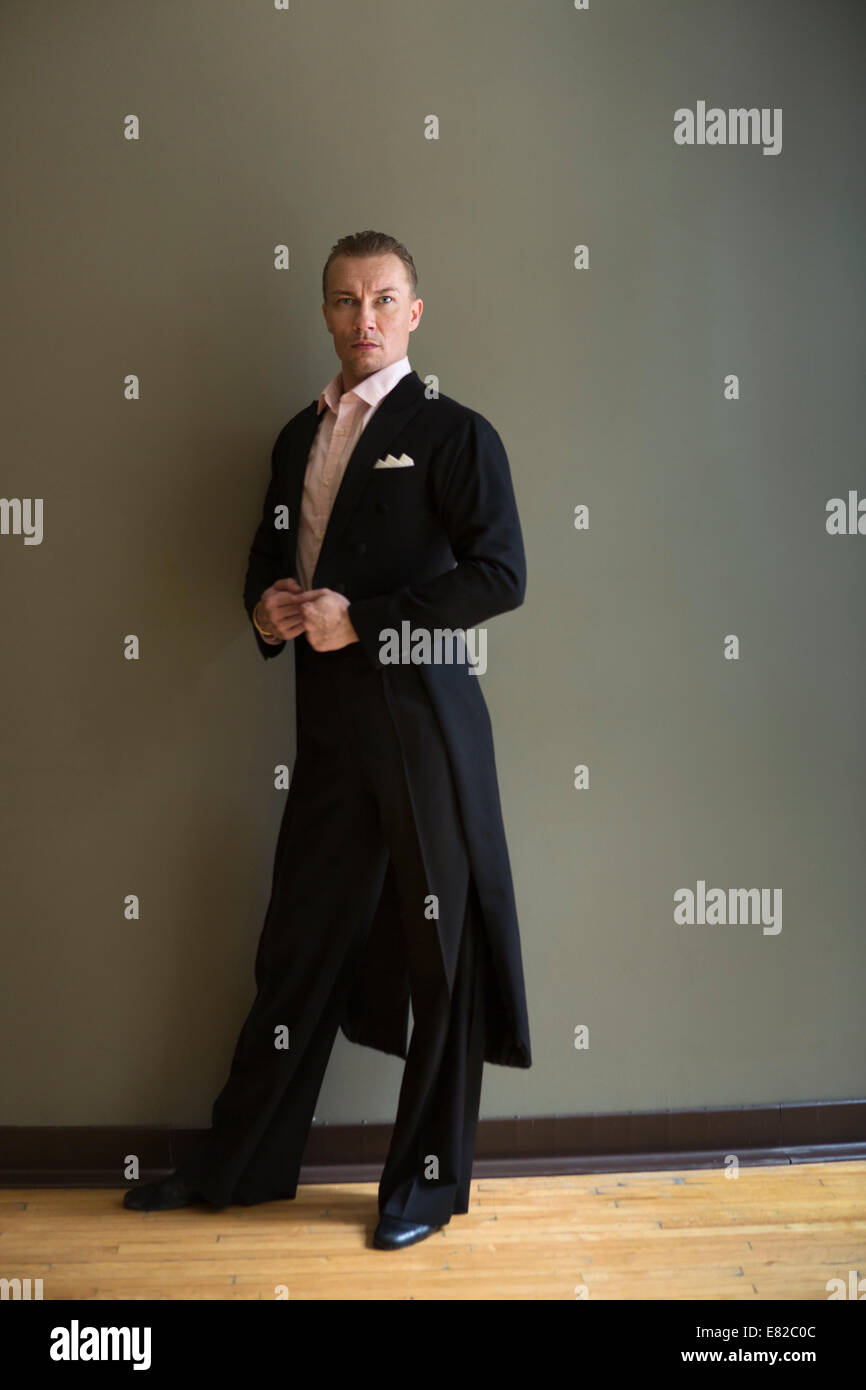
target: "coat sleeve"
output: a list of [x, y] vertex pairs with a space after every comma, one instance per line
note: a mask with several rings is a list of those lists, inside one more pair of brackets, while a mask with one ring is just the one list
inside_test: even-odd
[[467, 629], [523, 604], [526, 581], [524, 546], [506, 451], [495, 428], [481, 415], [473, 411], [465, 423], [430, 462], [433, 502], [447, 532], [457, 565], [426, 582], [402, 586], [393, 592], [350, 602], [347, 613], [371, 662], [381, 668], [379, 657], [383, 628], [400, 629], [401, 622], [408, 619], [413, 629]]
[[262, 515], [250, 549], [244, 587], [243, 601], [257, 645], [263, 657], [267, 659], [279, 655], [287, 643], [271, 644], [265, 642], [252, 622], [252, 612], [265, 589], [274, 583], [277, 578], [283, 577], [284, 566], [280, 552], [279, 540], [275, 527], [275, 508], [277, 504], [277, 491], [276, 468], [279, 450], [285, 431], [285, 426], [274, 444], [271, 459], [271, 475], [265, 498]]

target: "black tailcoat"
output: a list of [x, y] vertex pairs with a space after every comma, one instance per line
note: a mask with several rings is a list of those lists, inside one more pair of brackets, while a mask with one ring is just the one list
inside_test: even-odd
[[[401, 742], [410, 790], [420, 809], [423, 762], [418, 749], [417, 702], [404, 697], [408, 681], [421, 681], [447, 747], [494, 974], [488, 988], [486, 1062], [528, 1069], [531, 1055], [518, 923], [497, 781], [491, 725], [479, 680], [464, 662], [399, 668], [380, 662], [381, 632], [408, 621], [412, 629], [470, 629], [523, 603], [526, 582], [524, 549], [506, 452], [497, 431], [482, 415], [444, 395], [429, 400], [418, 374], [410, 370], [381, 401], [350, 456], [326, 530], [311, 587], [338, 590], [350, 599], [348, 615], [371, 662], [383, 671], [384, 688]], [[409, 980], [393, 875], [389, 871], [352, 995], [340, 1027], [349, 1040], [406, 1058], [408, 1042]], [[243, 596], [248, 614], [276, 578], [293, 576], [303, 480], [319, 417], [316, 400], [286, 423], [276, 440], [263, 512], [250, 552]], [[294, 639], [296, 683], [302, 681], [308, 646], [303, 635]], [[375, 469], [376, 460], [408, 454], [415, 466]], [[262, 657], [273, 658], [286, 646], [265, 643], [253, 628]], [[421, 845], [436, 829], [422, 817], [418, 830]], [[276, 508], [288, 508], [288, 530], [275, 524]], [[443, 958], [453, 961], [455, 953], [443, 939]]]

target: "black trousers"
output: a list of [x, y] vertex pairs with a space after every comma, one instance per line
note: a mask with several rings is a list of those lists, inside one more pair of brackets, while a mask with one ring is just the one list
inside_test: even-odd
[[[357, 642], [335, 652], [317, 653], [305, 643], [298, 657], [299, 744], [277, 845], [271, 897], [255, 961], [256, 997], [238, 1040], [226, 1085], [213, 1105], [212, 1128], [199, 1152], [179, 1169], [216, 1206], [295, 1197], [301, 1161], [329, 1056], [391, 859], [398, 894], [409, 969], [413, 1025], [390, 1145], [379, 1185], [379, 1212], [439, 1226], [467, 1211], [483, 1069], [486, 950], [447, 753], [416, 669], [397, 672], [409, 712], [405, 726], [423, 756], [423, 821], [428, 830], [422, 847], [401, 748], [383, 687], [383, 673], [372, 666]], [[439, 915], [451, 942], [452, 990], [436, 924], [427, 906], [431, 892], [438, 899]]]

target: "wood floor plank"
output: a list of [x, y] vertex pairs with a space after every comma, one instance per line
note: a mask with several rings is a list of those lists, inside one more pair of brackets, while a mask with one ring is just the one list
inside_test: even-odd
[[378, 1216], [376, 1183], [302, 1187], [296, 1200], [218, 1210], [206, 1206], [146, 1214], [122, 1208], [122, 1190], [7, 1189], [0, 1199], [0, 1267], [6, 1278], [42, 1278], [45, 1300], [274, 1300], [281, 1285], [293, 1300], [573, 1300], [585, 1294], [595, 1300], [827, 1300], [827, 1280], [866, 1271], [866, 1162], [742, 1166], [734, 1180], [721, 1168], [669, 1172], [613, 1173], [474, 1181], [470, 1210], [427, 1240], [403, 1251], [375, 1251], [369, 1241]]

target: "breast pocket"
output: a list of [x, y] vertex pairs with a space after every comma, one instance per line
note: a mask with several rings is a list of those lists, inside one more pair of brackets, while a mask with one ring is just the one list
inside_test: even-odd
[[416, 506], [425, 495], [425, 469], [417, 464], [409, 467], [372, 468], [369, 479], [368, 494], [374, 510], [381, 514], [387, 510]]

